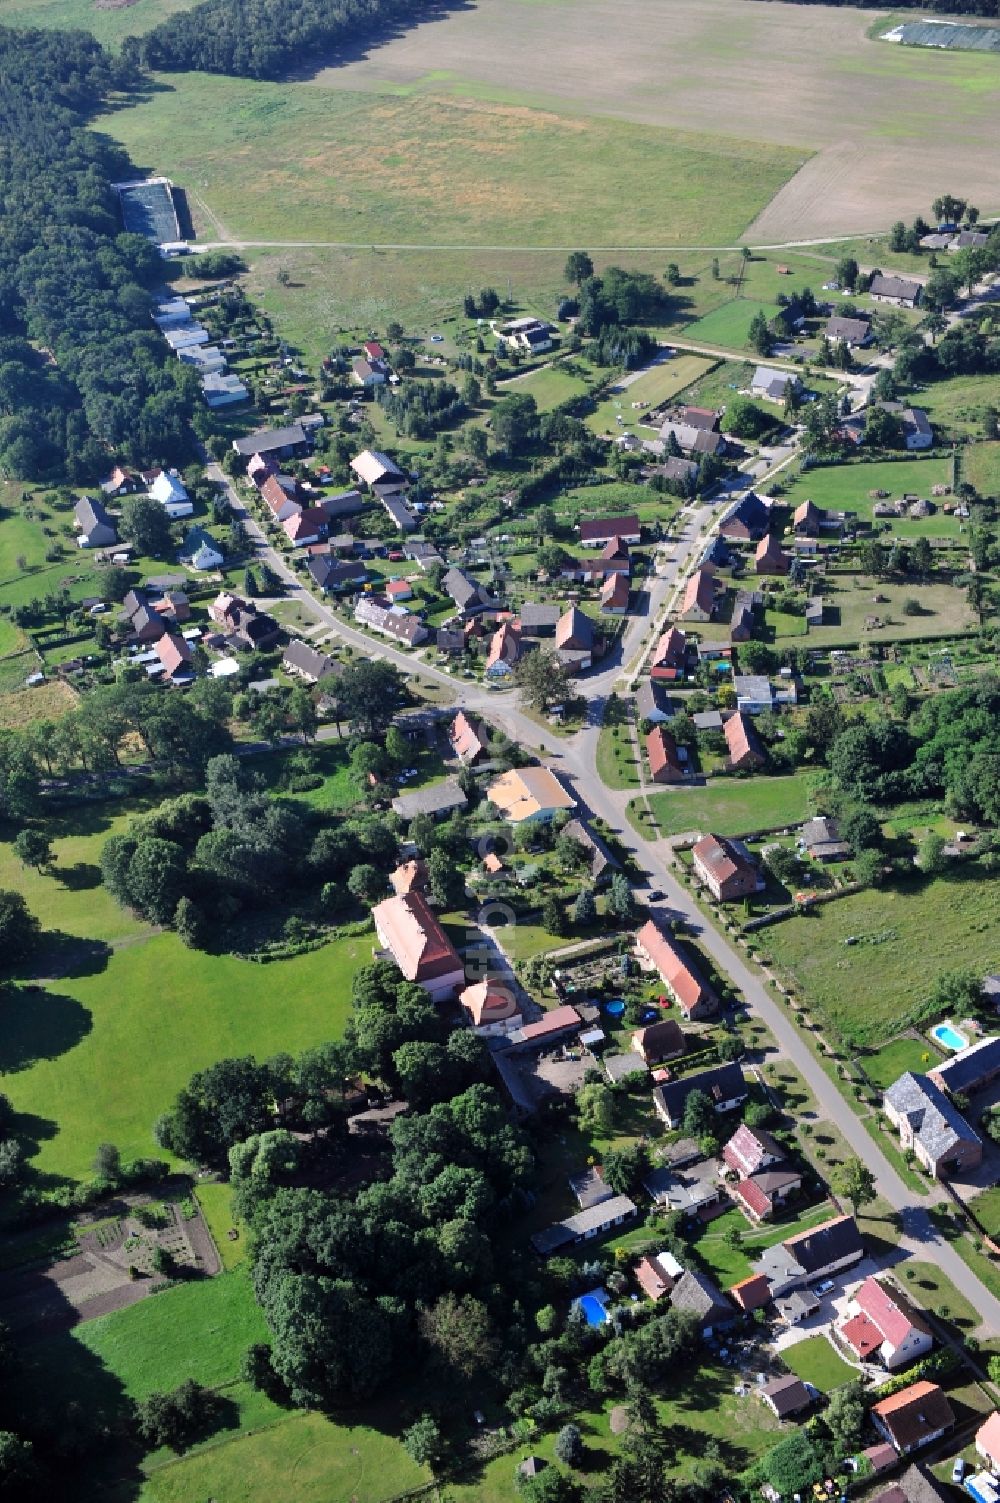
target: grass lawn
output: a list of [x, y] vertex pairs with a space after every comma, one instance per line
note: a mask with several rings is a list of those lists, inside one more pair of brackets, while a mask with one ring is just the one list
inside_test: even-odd
[[[622, 383], [610, 386], [606, 397], [584, 421], [595, 433], [637, 433], [646, 437], [653, 436], [652, 429], [640, 427], [651, 411], [678, 395], [711, 371], [716, 363], [709, 358], [679, 352], [671, 359], [659, 362], [627, 385]], [[649, 404], [638, 411], [632, 407], [633, 401]], [[624, 422], [617, 422], [620, 415]]]
[[826, 1336], [817, 1334], [782, 1350], [781, 1356], [784, 1363], [798, 1377], [810, 1383], [823, 1392], [829, 1392], [858, 1377], [857, 1371], [840, 1357]]
[[[831, 1205], [825, 1202], [810, 1208], [797, 1217], [752, 1228], [741, 1212], [735, 1207], [712, 1220], [692, 1245], [710, 1273], [725, 1289], [752, 1274], [752, 1263], [763, 1251], [797, 1232], [819, 1224], [831, 1216]], [[725, 1239], [735, 1227], [740, 1233], [743, 1241], [740, 1248], [732, 1248]]]
[[510, 393], [533, 396], [540, 412], [550, 411], [561, 403], [587, 392], [593, 383], [574, 373], [563, 364], [556, 364], [539, 369], [523, 377], [517, 377], [498, 388], [499, 395]]
[[[782, 503], [793, 509], [809, 498], [820, 508], [854, 511], [861, 520], [872, 522], [874, 501], [869, 492], [884, 489], [894, 501], [906, 493], [931, 499], [931, 487], [940, 484], [951, 484], [951, 458], [920, 458], [850, 463], [812, 467], [788, 480], [791, 470], [783, 473]], [[958, 522], [941, 511], [938, 502], [938, 510], [932, 517], [921, 519], [873, 519], [880, 523], [890, 521], [892, 532], [902, 537], [927, 536], [958, 537]]]
[[968, 446], [962, 453], [962, 476], [984, 497], [997, 498], [1000, 494], [1000, 442], [985, 442]]
[[860, 1063], [874, 1085], [887, 1088], [904, 1072], [923, 1073], [940, 1061], [939, 1053], [927, 1042], [907, 1037], [892, 1041], [875, 1052], [861, 1056]]
[[968, 436], [983, 437], [986, 408], [996, 405], [996, 377], [989, 375], [952, 376], [919, 389], [914, 396], [915, 403], [926, 410], [933, 425], [947, 438]]
[[1000, 1232], [1000, 1188], [995, 1187], [976, 1196], [971, 1202], [971, 1208], [983, 1225], [990, 1237], [995, 1239]]
[[[217, 1248], [225, 1270], [230, 1271], [244, 1261], [246, 1256], [246, 1244], [243, 1225], [235, 1219], [232, 1207], [232, 1188], [226, 1181], [206, 1181], [195, 1184], [194, 1193]], [[227, 1233], [234, 1228], [241, 1234], [237, 1240], [231, 1240]]]
[[596, 761], [598, 775], [605, 786], [616, 789], [640, 787], [640, 783], [635, 745], [630, 727], [626, 725], [617, 726], [603, 725], [599, 734]]
[[995, 916], [996, 884], [977, 865], [968, 863], [932, 881], [910, 883], [897, 889], [869, 890], [850, 895], [769, 928], [761, 937], [761, 947], [800, 988], [807, 999], [845, 1039], [857, 1045], [875, 1045], [900, 1032], [912, 1014], [919, 1017], [936, 978], [945, 971], [969, 967], [985, 975], [997, 969], [1000, 962]]
[[[284, 239], [294, 219], [296, 239], [453, 245], [686, 244], [734, 238], [808, 155], [790, 147], [745, 142], [737, 137], [677, 131], [468, 97], [436, 97], [426, 93], [360, 92], [189, 73], [157, 76], [157, 91], [132, 108], [106, 116], [97, 123], [127, 145], [135, 160], [152, 161], [175, 181], [194, 185], [216, 221], [245, 238]], [[640, 199], [647, 205], [640, 224], [633, 209]], [[263, 178], [269, 183], [266, 196], [252, 192]], [[192, 117], [203, 123], [198, 133], [187, 129]]]
[[749, 326], [758, 313], [763, 313], [769, 321], [779, 311], [776, 305], [741, 297], [724, 304], [719, 308], [685, 327], [683, 331], [683, 338], [694, 342], [701, 342], [733, 349], [744, 349], [748, 346]]
[[696, 788], [678, 788], [650, 795], [648, 801], [662, 835], [671, 835], [696, 829], [734, 836], [787, 824], [798, 824], [807, 817], [810, 809], [809, 776], [802, 772], [785, 776], [742, 779], [724, 778]]
[[80, 28], [93, 33], [104, 45], [115, 48], [126, 35], [144, 33], [174, 13], [191, 8], [196, 0], [133, 0], [129, 6], [97, 6], [90, 0], [6, 0], [4, 7], [4, 24], [30, 27]]
[[340, 1034], [348, 1013], [351, 977], [371, 957], [371, 935], [339, 939], [324, 948], [264, 966], [229, 955], [208, 955], [185, 948], [175, 935], [166, 933], [115, 951], [102, 968], [53, 983], [40, 996], [21, 991], [7, 1010], [2, 1054], [8, 1094], [23, 1117], [20, 1131], [41, 1142], [36, 1162], [42, 1171], [73, 1177], [86, 1176], [99, 1141], [113, 1141], [127, 1158], [153, 1153], [152, 1126], [193, 1072], [224, 1057], [254, 1054], [260, 1059], [282, 1050], [294, 1053]]
[[911, 1290], [916, 1305], [926, 1307], [944, 1318], [943, 1310], [948, 1309], [947, 1319], [964, 1329], [974, 1329], [980, 1322], [980, 1316], [971, 1303], [956, 1289], [954, 1285], [939, 1269], [935, 1263], [908, 1259], [901, 1270], [903, 1286]]
[[[830, 573], [823, 582], [824, 625], [808, 629], [809, 645], [831, 647], [847, 644], [958, 636], [978, 630], [978, 619], [967, 603], [964, 590], [950, 583], [927, 582], [919, 580], [874, 583], [860, 572], [856, 575]], [[907, 614], [904, 607], [908, 600], [916, 600], [921, 608], [918, 615]], [[800, 632], [779, 630], [776, 640], [783, 640]], [[874, 616], [882, 624], [868, 628], [864, 622]], [[804, 623], [803, 617], [785, 618], [797, 627]]]

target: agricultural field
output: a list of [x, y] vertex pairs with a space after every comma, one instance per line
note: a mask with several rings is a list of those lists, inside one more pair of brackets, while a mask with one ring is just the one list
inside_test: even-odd
[[[644, 128], [627, 122], [511, 105], [485, 98], [361, 92], [188, 74], [165, 76], [143, 102], [98, 121], [140, 161], [152, 161], [176, 182], [193, 186], [212, 226], [210, 238], [333, 241], [435, 246], [682, 244], [733, 238], [803, 161], [803, 154], [792, 146], [747, 144], [723, 135]], [[639, 201], [646, 205], [640, 222], [634, 211]], [[197, 133], [188, 128], [192, 117], [201, 121]]]
[[985, 975], [1000, 968], [1000, 954], [995, 923], [995, 882], [974, 864], [967, 863], [928, 883], [916, 882], [897, 889], [871, 889], [844, 897], [769, 928], [761, 938], [761, 949], [772, 957], [780, 974], [797, 983], [807, 1001], [844, 1040], [857, 1046], [876, 1046], [900, 1032], [912, 1020], [922, 1020], [930, 989], [939, 975], [950, 970], [970, 968]]
[[684, 328], [684, 338], [693, 342], [715, 345], [730, 349], [742, 349], [748, 346], [749, 328], [753, 319], [761, 312], [770, 321], [779, 311], [775, 304], [761, 303], [749, 298], [740, 297], [727, 303]]
[[997, 384], [995, 375], [969, 375], [953, 377], [921, 387], [912, 400], [925, 409], [931, 422], [943, 438], [983, 437], [985, 430], [986, 408], [995, 408], [997, 401]]
[[650, 795], [648, 801], [660, 834], [668, 837], [691, 830], [712, 831], [719, 834], [738, 835], [802, 822], [810, 813], [810, 777], [803, 772], [785, 776], [744, 779], [724, 778], [693, 789], [680, 787]]
[[174, 13], [192, 8], [197, 0], [128, 0], [124, 3], [103, 3], [99, 0], [5, 0], [3, 8], [3, 25], [57, 28], [79, 28], [92, 32], [102, 44], [115, 51], [125, 36], [145, 33]]

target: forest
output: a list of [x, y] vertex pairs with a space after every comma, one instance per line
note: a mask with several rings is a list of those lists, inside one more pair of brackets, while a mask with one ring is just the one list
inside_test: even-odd
[[57, 478], [84, 483], [102, 473], [112, 452], [132, 463], [181, 462], [191, 453], [190, 420], [198, 388], [197, 376], [172, 357], [150, 321], [150, 286], [163, 276], [158, 252], [140, 236], [123, 234], [111, 183], [134, 171], [123, 151], [85, 127], [110, 93], [127, 86], [130, 71], [82, 32], [0, 30], [0, 131], [6, 147], [0, 157], [0, 200], [4, 208], [4, 232], [0, 246], [0, 463], [9, 473], [28, 479]]

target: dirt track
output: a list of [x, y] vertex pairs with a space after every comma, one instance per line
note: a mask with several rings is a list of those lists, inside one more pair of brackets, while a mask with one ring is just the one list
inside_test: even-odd
[[809, 148], [818, 153], [773, 200], [746, 233], [755, 242], [877, 231], [898, 218], [929, 211], [929, 199], [945, 188], [971, 196], [984, 213], [1000, 210], [1000, 65], [990, 55], [921, 52], [867, 39], [865, 32], [877, 17], [870, 11], [747, 0], [639, 0], [624, 8], [617, 0], [575, 0], [571, 8], [552, 0], [481, 0], [475, 7], [418, 26], [361, 59], [319, 73], [315, 85], [348, 89], [475, 93], [651, 124]]

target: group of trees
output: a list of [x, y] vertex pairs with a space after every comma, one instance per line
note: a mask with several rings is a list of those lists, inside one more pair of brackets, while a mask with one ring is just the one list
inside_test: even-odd
[[[179, 462], [191, 452], [190, 419], [200, 390], [195, 372], [173, 357], [151, 323], [149, 287], [163, 276], [157, 249], [139, 235], [123, 234], [111, 182], [135, 175], [126, 155], [108, 139], [85, 128], [110, 92], [131, 87], [131, 71], [105, 53], [87, 33], [0, 29], [0, 130], [6, 146], [0, 161], [0, 197], [4, 204], [4, 233], [0, 247], [0, 305], [6, 310], [0, 342], [0, 464], [19, 477], [59, 476], [75, 482], [92, 481], [106, 466], [109, 451], [134, 463]], [[39, 348], [52, 351], [52, 362], [40, 359]]]
[[410, 382], [397, 387], [383, 386], [378, 389], [378, 401], [400, 432], [411, 438], [428, 439], [441, 429], [459, 422], [467, 413], [467, 405], [455, 386], [449, 381]]

